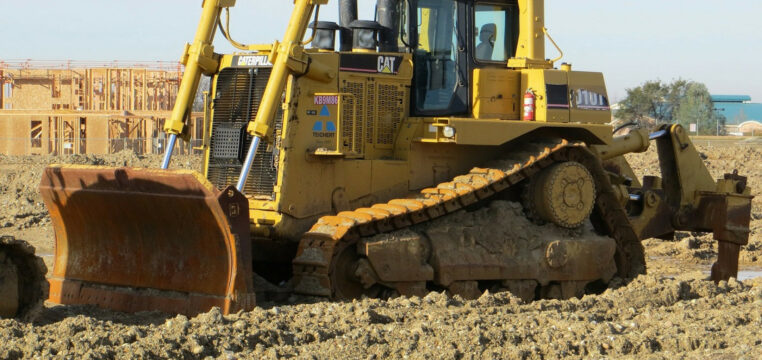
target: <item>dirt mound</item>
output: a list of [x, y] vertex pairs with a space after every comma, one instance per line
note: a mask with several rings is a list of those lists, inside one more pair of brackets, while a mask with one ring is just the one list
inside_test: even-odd
[[326, 359], [347, 358], [541, 358], [669, 355], [682, 352], [704, 359], [721, 354], [753, 358], [762, 352], [758, 331], [762, 317], [762, 288], [733, 280], [719, 284], [693, 279], [664, 279], [644, 275], [626, 287], [607, 290], [604, 294], [566, 301], [546, 300], [526, 304], [507, 293], [486, 293], [476, 300], [468, 301], [434, 292], [424, 297], [399, 298], [388, 301], [371, 299], [344, 303], [321, 303], [283, 306], [224, 316], [216, 309], [194, 318], [147, 313], [128, 316], [84, 307], [56, 307], [47, 310], [46, 319], [35, 325], [0, 320], [0, 358], [28, 357], [119, 358], [147, 357], [152, 358], [273, 358], [290, 357]]
[[[748, 183], [755, 197], [752, 202], [752, 212], [751, 233], [748, 246], [743, 246], [739, 260], [742, 265], [754, 267], [762, 267], [762, 147], [745, 145], [745, 142], [738, 145], [718, 146], [704, 146], [698, 145], [697, 148], [702, 156], [707, 167], [714, 178], [722, 178], [723, 174], [730, 172], [737, 169], [741, 175], [748, 177]], [[693, 264], [709, 264], [714, 262], [717, 250], [716, 243], [711, 234], [677, 232], [673, 243], [652, 239], [644, 241], [647, 253], [650, 257], [670, 257]], [[625, 156], [638, 176], [651, 175], [660, 176], [659, 164], [655, 146], [651, 146], [647, 152], [636, 154], [629, 154]]]
[[[161, 160], [161, 155], [138, 155], [131, 151], [126, 150], [115, 154], [105, 155], [32, 156], [10, 156], [0, 155], [0, 203], [4, 205], [0, 209], [0, 232], [5, 228], [25, 229], [36, 226], [49, 224], [50, 220], [37, 190], [43, 169], [50, 164], [79, 164], [113, 166], [146, 167], [159, 167]], [[202, 164], [199, 156], [175, 156], [173, 162], [172, 167], [200, 169]]]
[[[752, 189], [752, 195], [757, 196], [753, 201], [758, 218], [762, 218], [762, 198], [758, 197], [762, 194], [762, 146], [740, 145], [721, 146], [708, 146], [696, 145], [697, 149], [700, 153], [711, 175], [715, 178], [722, 178], [723, 174], [731, 172], [737, 169], [741, 175], [747, 176], [749, 185]], [[648, 175], [660, 175], [660, 171], [656, 146], [652, 145], [647, 152], [641, 153], [624, 155], [639, 176]]]

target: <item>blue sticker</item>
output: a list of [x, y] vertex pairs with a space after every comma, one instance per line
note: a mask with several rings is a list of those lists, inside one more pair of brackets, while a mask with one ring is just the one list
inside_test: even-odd
[[327, 105], [323, 105], [323, 106], [320, 112], [320, 116], [329, 117], [330, 115], [329, 109], [328, 109]]
[[329, 132], [336, 132], [336, 127], [334, 122], [332, 121], [327, 121], [326, 124], [326, 131]]
[[312, 131], [317, 132], [323, 131], [323, 122], [321, 121], [316, 121], [314, 124]]

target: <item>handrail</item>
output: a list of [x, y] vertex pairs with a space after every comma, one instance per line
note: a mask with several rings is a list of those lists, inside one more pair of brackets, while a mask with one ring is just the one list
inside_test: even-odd
[[560, 47], [557, 44], [550, 35], [547, 28], [543, 27], [543, 31], [544, 33], [557, 50], [559, 51], [560, 55], [556, 58], [552, 59], [551, 62], [554, 63], [563, 58], [564, 54]]

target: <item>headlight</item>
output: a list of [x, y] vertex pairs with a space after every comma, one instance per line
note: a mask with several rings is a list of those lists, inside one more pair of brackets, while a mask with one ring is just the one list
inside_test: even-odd
[[448, 138], [453, 138], [455, 135], [455, 130], [453, 127], [449, 126], [445, 126], [443, 129], [443, 135]]

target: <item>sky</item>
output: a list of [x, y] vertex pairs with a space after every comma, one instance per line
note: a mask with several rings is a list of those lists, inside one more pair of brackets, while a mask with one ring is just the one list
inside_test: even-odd
[[[649, 80], [671, 81], [679, 78], [705, 83], [713, 94], [748, 94], [756, 102], [762, 102], [762, 27], [759, 20], [762, 9], [762, 0], [546, 0], [546, 27], [564, 52], [563, 62], [573, 63], [575, 70], [604, 72], [610, 97], [616, 102], [626, 95], [626, 90]], [[177, 61], [185, 43], [192, 40], [201, 10], [201, 0], [0, 0], [0, 60], [32, 59], [37, 60], [133, 61]], [[283, 36], [293, 3], [289, 0], [237, 0], [237, 6], [231, 9], [231, 33], [236, 41], [250, 43], [270, 43]], [[336, 0], [321, 9], [321, 20], [337, 20]], [[360, 18], [373, 19], [373, 1], [360, 0]], [[216, 52], [234, 51], [221, 35], [215, 40]], [[547, 57], [556, 57], [555, 49], [548, 43]]]

